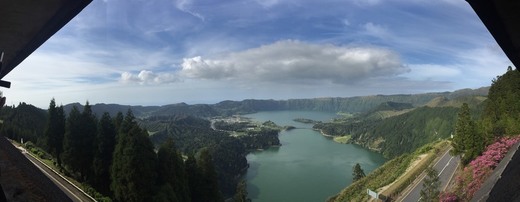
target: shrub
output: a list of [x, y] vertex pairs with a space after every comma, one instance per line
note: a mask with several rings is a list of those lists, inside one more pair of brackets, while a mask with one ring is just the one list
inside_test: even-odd
[[470, 200], [473, 196], [476, 191], [478, 191], [485, 180], [492, 172], [493, 170], [504, 157], [512, 146], [516, 143], [520, 141], [520, 135], [515, 137], [504, 137], [498, 140], [494, 143], [486, 147], [486, 149], [481, 156], [479, 156], [469, 163], [469, 165], [463, 169], [463, 171], [461, 175], [457, 177], [456, 181], [457, 185], [457, 192], [459, 193], [459, 197], [463, 200]]
[[455, 193], [447, 192], [442, 192], [439, 197], [440, 201], [441, 202], [458, 202], [459, 200], [458, 201], [458, 197]]

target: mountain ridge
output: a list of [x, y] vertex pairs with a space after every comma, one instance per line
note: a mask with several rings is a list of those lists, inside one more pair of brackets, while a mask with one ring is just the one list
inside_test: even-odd
[[[158, 106], [127, 105], [98, 103], [91, 106], [93, 111], [97, 116], [101, 116], [103, 112], [108, 112], [111, 116], [115, 116], [119, 111], [124, 113], [130, 108], [136, 117], [141, 118], [146, 118], [156, 116], [185, 115], [190, 115], [205, 118], [216, 116], [254, 113], [260, 111], [291, 110], [301, 110], [356, 113], [366, 112], [385, 102], [404, 103], [408, 103], [415, 107], [427, 105], [433, 99], [439, 97], [445, 97], [451, 100], [460, 97], [464, 97], [469, 95], [476, 96], [487, 96], [490, 87], [482, 87], [475, 89], [462, 89], [451, 92], [438, 92], [411, 94], [377, 95], [346, 97], [324, 97], [318, 98], [296, 99], [277, 100], [271, 99], [247, 99], [240, 101], [225, 100], [215, 104], [187, 104], [183, 102]], [[64, 105], [64, 109], [67, 115], [74, 106], [81, 110], [84, 106], [77, 102]]]

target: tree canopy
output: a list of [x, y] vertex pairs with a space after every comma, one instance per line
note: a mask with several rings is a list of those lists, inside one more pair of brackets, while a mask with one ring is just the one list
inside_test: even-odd
[[438, 173], [434, 168], [430, 167], [429, 166], [426, 170], [426, 177], [425, 177], [423, 182], [423, 186], [420, 192], [420, 196], [421, 196], [419, 200], [421, 202], [437, 202], [439, 201], [439, 197], [440, 191], [439, 192], [440, 183], [438, 175]]
[[359, 163], [355, 163], [357, 164], [353, 167], [352, 177], [353, 175], [353, 182], [357, 181], [361, 179], [366, 176], [364, 172]]

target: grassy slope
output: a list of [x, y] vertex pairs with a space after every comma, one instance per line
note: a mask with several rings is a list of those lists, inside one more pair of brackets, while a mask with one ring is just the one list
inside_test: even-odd
[[[381, 191], [381, 188], [385, 187], [383, 194], [391, 197], [397, 195], [405, 189], [414, 179], [418, 177], [427, 166], [431, 164], [438, 155], [443, 153], [449, 145], [447, 141], [442, 141], [435, 143], [431, 143], [420, 148], [411, 154], [404, 154], [389, 161], [362, 179], [348, 186], [337, 195], [329, 199], [329, 201], [368, 201], [369, 197], [366, 193], [366, 189], [376, 190]], [[409, 167], [419, 155], [423, 155], [420, 161], [413, 164], [413, 168]]]

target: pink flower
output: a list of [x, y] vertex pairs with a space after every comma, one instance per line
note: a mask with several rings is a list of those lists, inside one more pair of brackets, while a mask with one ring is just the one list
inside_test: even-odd
[[[463, 173], [455, 179], [459, 190], [458, 191], [462, 199], [467, 199], [469, 200], [480, 187], [487, 177], [491, 174], [493, 170], [498, 164], [505, 156], [510, 148], [515, 144], [520, 141], [520, 136], [515, 137], [503, 137], [499, 139], [494, 143], [486, 147], [486, 150], [479, 156], [469, 163], [469, 165], [463, 169]], [[441, 196], [441, 201], [442, 201], [449, 201], [449, 197], [445, 197], [444, 200]]]
[[439, 198], [441, 202], [457, 202], [458, 200], [458, 198], [456, 194], [449, 192], [444, 192], [440, 194]]

